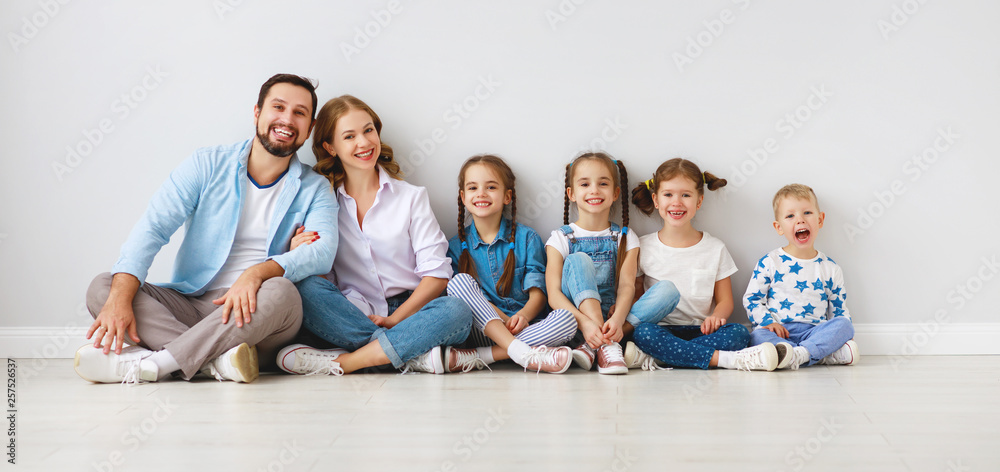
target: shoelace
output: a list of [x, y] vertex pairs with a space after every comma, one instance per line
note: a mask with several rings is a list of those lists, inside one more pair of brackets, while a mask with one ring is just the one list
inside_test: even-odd
[[620, 361], [624, 365], [624, 358], [621, 346], [616, 343], [614, 344], [608, 344], [604, 345], [600, 348], [604, 353], [605, 361], [609, 363], [616, 361]]
[[140, 364], [141, 358], [137, 356], [134, 359], [120, 360], [116, 366], [116, 374], [121, 375], [123, 379], [122, 381], [122, 385], [128, 384], [135, 385], [140, 383], [139, 373], [140, 375]]
[[556, 349], [549, 349], [544, 346], [531, 348], [522, 358], [522, 361], [525, 373], [529, 365], [533, 363], [537, 366], [536, 374], [540, 373], [544, 364], [557, 365], [556, 355], [559, 351]]
[[305, 375], [319, 375], [317, 374], [342, 376], [344, 372], [339, 363], [329, 354], [314, 352], [304, 352], [300, 351], [296, 353], [296, 370], [306, 370]]
[[457, 356], [456, 367], [461, 368], [462, 373], [467, 373], [474, 369], [481, 369], [485, 367], [492, 372], [492, 370], [478, 355], [475, 351], [470, 352], [462, 350], [453, 349], [451, 352]]
[[406, 362], [402, 371], [401, 371], [400, 375], [415, 374], [432, 370], [429, 366], [429, 355], [425, 354], [412, 359]]
[[641, 364], [641, 369], [645, 371], [668, 370], [672, 369], [668, 367], [662, 367], [657, 363], [656, 359], [649, 355], [646, 355]]
[[802, 354], [801, 356], [799, 351], [793, 349], [791, 355], [793, 355], [791, 365], [788, 367], [792, 370], [798, 370], [801, 365], [809, 361], [808, 355]]
[[735, 359], [735, 365], [738, 370], [744, 370], [748, 372], [752, 372], [752, 366], [757, 365], [763, 365], [763, 357], [762, 359], [763, 350], [758, 348], [752, 348], [752, 352], [740, 352]]

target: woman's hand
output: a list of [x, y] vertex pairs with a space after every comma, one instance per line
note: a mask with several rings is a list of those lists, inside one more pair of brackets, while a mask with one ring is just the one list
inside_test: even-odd
[[304, 231], [304, 226], [299, 226], [290, 242], [290, 250], [293, 250], [297, 247], [303, 244], [310, 244], [320, 238], [317, 232], [313, 231]]

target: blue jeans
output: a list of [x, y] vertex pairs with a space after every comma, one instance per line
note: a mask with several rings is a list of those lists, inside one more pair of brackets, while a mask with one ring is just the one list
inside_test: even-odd
[[674, 325], [662, 326], [652, 323], [643, 323], [636, 327], [633, 339], [637, 347], [661, 362], [670, 366], [708, 369], [711, 359], [716, 351], [736, 351], [747, 347], [750, 336], [746, 328], [737, 323], [727, 323], [710, 335], [702, 335], [700, 326]]
[[[562, 291], [574, 304], [578, 309], [584, 300], [589, 299], [602, 300], [598, 288], [596, 267], [589, 256], [584, 252], [570, 254], [564, 261], [562, 283]], [[680, 294], [672, 282], [666, 280], [662, 280], [653, 285], [632, 306], [630, 311], [625, 320], [635, 328], [641, 323], [657, 323], [675, 309], [680, 299]], [[606, 319], [610, 305], [606, 308], [602, 302], [603, 315]]]
[[783, 324], [789, 333], [788, 339], [783, 339], [767, 329], [760, 327], [751, 332], [751, 345], [756, 345], [768, 342], [775, 344], [779, 342], [786, 342], [792, 345], [805, 347], [810, 352], [810, 362], [806, 365], [813, 365], [836, 351], [855, 336], [852, 322], [846, 317], [836, 317], [831, 320], [816, 325], [809, 323], [792, 322]]
[[[303, 302], [303, 327], [319, 337], [340, 347], [353, 351], [377, 340], [394, 367], [400, 368], [409, 360], [438, 345], [457, 345], [467, 338], [472, 322], [472, 313], [466, 303], [454, 297], [439, 297], [429, 302], [420, 310], [389, 329], [377, 326], [360, 310], [348, 300], [332, 282], [320, 276], [310, 276], [296, 284]], [[405, 297], [396, 296], [388, 300], [390, 313], [405, 301]]]

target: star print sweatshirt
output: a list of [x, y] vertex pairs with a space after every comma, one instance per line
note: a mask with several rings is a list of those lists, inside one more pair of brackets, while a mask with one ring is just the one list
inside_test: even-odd
[[835, 317], [851, 318], [846, 305], [846, 293], [841, 269], [834, 261], [821, 252], [811, 259], [798, 259], [779, 248], [768, 253], [758, 261], [743, 298], [743, 304], [754, 327], [780, 323], [797, 322], [819, 324]]

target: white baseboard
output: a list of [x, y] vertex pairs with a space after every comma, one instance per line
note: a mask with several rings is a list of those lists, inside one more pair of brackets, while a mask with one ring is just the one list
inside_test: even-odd
[[[953, 323], [943, 324], [928, 323], [924, 324], [855, 324], [855, 338], [863, 355], [913, 356], [918, 355], [1000, 355], [1000, 323]], [[43, 359], [72, 358], [76, 350], [86, 342], [85, 335], [88, 327], [0, 327], [0, 358], [24, 358]]]

